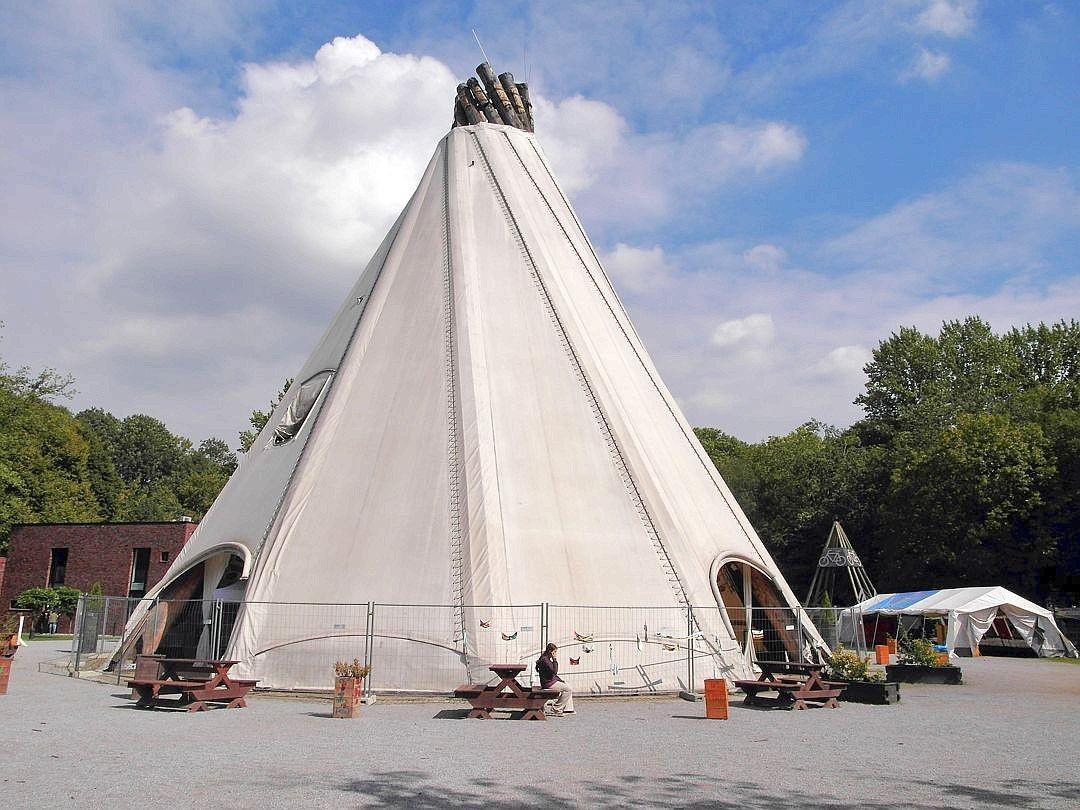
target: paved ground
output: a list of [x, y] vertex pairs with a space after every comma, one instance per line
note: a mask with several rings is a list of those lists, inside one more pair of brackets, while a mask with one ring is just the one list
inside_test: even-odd
[[330, 719], [329, 702], [256, 697], [247, 709], [186, 714], [134, 710], [123, 688], [39, 673], [37, 663], [63, 653], [56, 642], [38, 641], [17, 654], [8, 696], [0, 696], [0, 804], [14, 808], [82, 808], [187, 807], [269, 808], [387, 806], [426, 808], [596, 806], [662, 806], [731, 808], [820, 807], [852, 810], [872, 805], [899, 808], [1080, 808], [1080, 665], [1022, 659], [977, 659], [964, 661], [965, 686], [904, 686], [899, 706], [843, 705], [840, 709], [791, 712], [752, 709], [733, 704], [729, 721], [704, 721], [702, 704], [670, 699], [578, 700], [578, 715], [544, 722], [464, 721], [457, 702], [376, 704], [352, 721]]

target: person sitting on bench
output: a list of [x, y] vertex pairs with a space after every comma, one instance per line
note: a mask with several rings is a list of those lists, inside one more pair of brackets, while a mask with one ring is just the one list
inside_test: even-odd
[[536, 660], [536, 669], [540, 679], [541, 687], [559, 692], [559, 696], [555, 699], [551, 713], [555, 716], [574, 713], [572, 688], [558, 676], [558, 663], [556, 659], [557, 645], [549, 642], [544, 653]]

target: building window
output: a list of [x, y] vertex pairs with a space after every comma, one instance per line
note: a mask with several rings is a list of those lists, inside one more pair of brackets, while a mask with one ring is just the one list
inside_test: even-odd
[[151, 548], [133, 548], [132, 553], [131, 576], [128, 596], [134, 598], [140, 598], [146, 593]]
[[162, 550], [160, 553], [160, 562], [165, 563], [169, 562], [170, 556], [170, 552], [166, 550]]
[[68, 548], [52, 548], [51, 553], [50, 566], [47, 587], [52, 587], [64, 584], [66, 576], [66, 569], [68, 558]]

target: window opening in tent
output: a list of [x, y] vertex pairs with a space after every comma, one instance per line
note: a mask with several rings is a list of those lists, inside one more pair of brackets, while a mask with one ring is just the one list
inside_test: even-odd
[[801, 644], [798, 635], [798, 623], [794, 611], [785, 601], [770, 577], [752, 565], [738, 561], [730, 561], [721, 566], [717, 574], [717, 587], [732, 634], [747, 655], [761, 660], [802, 660]]
[[286, 411], [273, 430], [272, 444], [276, 446], [284, 444], [292, 439], [297, 435], [332, 376], [334, 372], [330, 370], [324, 370], [310, 377], [299, 385]]

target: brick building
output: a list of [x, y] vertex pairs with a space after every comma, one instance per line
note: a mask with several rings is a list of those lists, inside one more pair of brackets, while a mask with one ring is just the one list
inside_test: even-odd
[[[99, 582], [105, 595], [140, 597], [161, 579], [181, 549], [194, 532], [197, 523], [177, 521], [173, 522], [144, 523], [23, 524], [14, 527], [9, 538], [9, 549], [0, 590], [0, 606], [13, 609], [16, 596], [27, 588], [65, 585], [85, 592]], [[70, 631], [69, 619], [63, 618], [60, 632]]]

